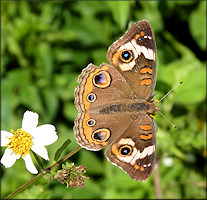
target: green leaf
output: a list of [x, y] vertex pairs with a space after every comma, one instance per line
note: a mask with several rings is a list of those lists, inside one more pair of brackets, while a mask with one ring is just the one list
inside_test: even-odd
[[65, 141], [61, 147], [57, 150], [55, 154], [54, 159], [56, 162], [58, 160], [62, 153], [67, 147], [71, 142], [73, 140], [69, 139]]
[[136, 10], [137, 14], [137, 21], [145, 19], [149, 21], [152, 27], [154, 32], [156, 33], [158, 31], [162, 30], [163, 26], [162, 16], [160, 11], [159, 10], [159, 1], [140, 1], [140, 3], [143, 8], [143, 10]]
[[163, 81], [172, 87], [176, 85], [183, 80], [183, 84], [173, 92], [176, 94], [176, 101], [181, 103], [184, 104], [193, 104], [201, 102], [205, 99], [206, 95], [206, 69], [203, 63], [195, 57], [194, 53], [188, 48], [182, 44], [175, 40], [173, 36], [167, 32], [166, 31], [165, 36], [169, 41], [172, 41], [172, 44], [176, 50], [180, 53], [182, 57], [181, 58], [183, 59], [177, 59], [167, 65], [158, 67], [158, 72], [159, 80]]
[[9, 52], [17, 57], [19, 62], [21, 66], [26, 67], [28, 66], [28, 63], [23, 54], [22, 49], [20, 45], [16, 39], [16, 38], [13, 37], [9, 35], [6, 37], [8, 37], [7, 40], [8, 48]]
[[122, 29], [124, 29], [126, 26], [128, 19], [129, 21], [130, 7], [132, 2], [128, 1], [107, 1], [108, 4], [112, 12], [113, 17], [115, 21], [120, 27]]
[[53, 88], [44, 88], [42, 91], [43, 99], [43, 103], [44, 101], [43, 105], [45, 105], [44, 107], [44, 111], [43, 115], [45, 116], [45, 120], [48, 121], [52, 121], [58, 109], [59, 103], [56, 90]]
[[199, 2], [199, 7], [195, 10], [194, 10], [190, 16], [189, 21], [189, 27], [193, 37], [202, 50], [206, 50], [206, 1], [201, 1], [203, 2]]
[[37, 54], [38, 63], [40, 67], [41, 69], [42, 67], [43, 73], [46, 79], [49, 79], [50, 78], [53, 71], [54, 66], [53, 63], [53, 57], [50, 45], [48, 45], [48, 43], [41, 42], [38, 46], [37, 50], [36, 48]]
[[[193, 104], [201, 102], [205, 100], [206, 96], [206, 68], [202, 67], [198, 68], [196, 68], [189, 70], [188, 75], [189, 76], [183, 76], [183, 80], [182, 78], [183, 83], [176, 92], [176, 96], [177, 100], [178, 101], [184, 104]], [[182, 70], [184, 75], [185, 71], [185, 70]], [[186, 69], [187, 65], [186, 68], [184, 65], [185, 69]]]

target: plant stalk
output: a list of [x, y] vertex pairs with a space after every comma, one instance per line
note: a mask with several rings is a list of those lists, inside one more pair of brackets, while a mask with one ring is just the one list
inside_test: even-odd
[[46, 169], [42, 169], [42, 171], [29, 181], [24, 184], [21, 186], [16, 190], [10, 194], [6, 197], [3, 199], [10, 199], [17, 195], [17, 194], [25, 189], [33, 183], [35, 182], [41, 177], [47, 173], [48, 173], [53, 169], [66, 160], [76, 153], [82, 148], [80, 146], [78, 147], [68, 154], [63, 158], [52, 165]]

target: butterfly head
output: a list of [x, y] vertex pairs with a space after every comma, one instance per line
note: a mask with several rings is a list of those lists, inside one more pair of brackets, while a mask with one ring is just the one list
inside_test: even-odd
[[147, 113], [150, 115], [156, 115], [155, 112], [160, 110], [158, 106], [155, 105], [155, 102], [148, 102], [147, 105]]

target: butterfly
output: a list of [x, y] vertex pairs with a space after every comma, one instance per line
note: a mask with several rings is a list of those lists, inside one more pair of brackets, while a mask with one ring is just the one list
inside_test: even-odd
[[129, 175], [133, 179], [145, 181], [150, 175], [154, 166], [156, 154], [156, 138], [157, 126], [153, 116], [159, 109], [153, 100], [153, 93], [156, 83], [156, 48], [155, 37], [151, 27], [148, 21], [143, 20], [133, 24], [124, 35], [116, 41], [108, 48], [107, 59], [111, 64], [103, 63], [98, 67], [92, 64], [90, 64], [83, 70], [78, 79], [79, 84], [75, 90], [75, 105], [78, 110], [78, 115], [75, 121], [74, 130], [77, 141], [80, 146], [93, 151], [98, 151], [108, 146], [104, 156], [113, 164], [119, 167]]

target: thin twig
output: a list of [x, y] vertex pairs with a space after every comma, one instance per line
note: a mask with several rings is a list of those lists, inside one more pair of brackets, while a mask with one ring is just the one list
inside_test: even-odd
[[159, 165], [159, 164], [157, 160], [156, 161], [154, 167], [154, 182], [155, 186], [156, 194], [157, 199], [162, 199], [162, 195], [160, 182], [159, 167], [158, 169]]
[[43, 175], [44, 175], [44, 171], [41, 172], [32, 179], [23, 185], [13, 192], [3, 199], [10, 199], [15, 196], [20, 192], [25, 189], [31, 184], [36, 181]]
[[55, 163], [53, 165], [46, 169], [48, 171], [49, 171], [53, 169], [61, 163], [68, 159], [69, 158], [81, 149], [83, 147], [78, 146], [80, 147], [78, 147], [68, 154], [63, 158]]

